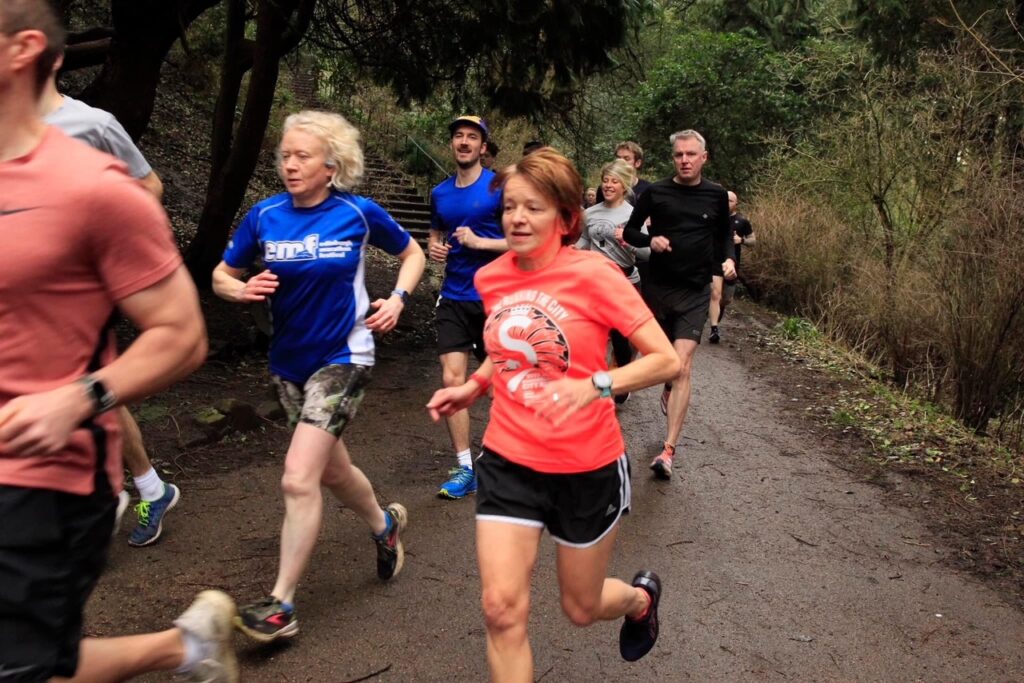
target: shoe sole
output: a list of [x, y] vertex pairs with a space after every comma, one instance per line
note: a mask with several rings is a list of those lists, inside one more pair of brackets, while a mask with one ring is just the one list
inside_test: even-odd
[[235, 629], [239, 631], [251, 639], [264, 644], [273, 642], [280, 639], [289, 639], [298, 635], [299, 631], [299, 625], [297, 619], [281, 629], [271, 634], [264, 633], [255, 630], [247, 626], [243, 621], [241, 616], [234, 616], [233, 623]]
[[651, 599], [651, 607], [652, 615], [655, 620], [655, 634], [653, 639], [643, 651], [628, 657], [621, 650], [622, 645], [620, 639], [620, 653], [625, 661], [634, 662], [642, 658], [651, 651], [656, 643], [660, 632], [660, 623], [658, 609], [663, 589], [660, 578], [652, 571], [642, 571], [637, 574], [631, 583], [632, 587], [638, 587], [646, 591]]
[[659, 460], [657, 460], [650, 465], [650, 468], [654, 473], [657, 478], [664, 480], [671, 480], [672, 470]]
[[179, 488], [172, 484], [167, 484], [174, 488], [175, 495], [165, 510], [157, 529], [157, 533], [151, 538], [141, 543], [135, 543], [128, 539], [128, 545], [132, 547], [145, 547], [156, 543], [162, 535], [162, 523], [168, 512], [174, 508], [180, 499], [181, 492]]
[[211, 605], [215, 613], [223, 616], [215, 622], [215, 638], [218, 648], [218, 656], [213, 659], [221, 665], [220, 675], [208, 680], [226, 683], [237, 683], [239, 679], [239, 669], [236, 655], [231, 640], [234, 621], [238, 619], [236, 606], [234, 601], [231, 597], [219, 590], [208, 590], [198, 593], [196, 601], [201, 600]]
[[125, 514], [130, 503], [130, 496], [127, 491], [123, 490], [118, 495], [118, 502], [116, 510], [115, 524], [112, 533], [112, 537], [116, 536], [120, 531], [124, 515]]
[[390, 577], [385, 580], [392, 580], [399, 574], [404, 565], [404, 548], [401, 536], [407, 525], [408, 521], [408, 513], [405, 507], [399, 503], [392, 503], [387, 506], [386, 510], [390, 511], [394, 517], [398, 525], [398, 537], [396, 545], [396, 563], [394, 571]]
[[438, 491], [437, 497], [448, 500], [460, 500], [476, 493], [476, 490], [470, 491], [460, 496], [457, 496], [450, 493], [446, 489], [442, 489]]

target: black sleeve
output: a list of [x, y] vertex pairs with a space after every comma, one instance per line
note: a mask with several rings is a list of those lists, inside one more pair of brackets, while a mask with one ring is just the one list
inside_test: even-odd
[[753, 232], [752, 226], [749, 220], [744, 217], [741, 217], [736, 228], [735, 232], [742, 237], [750, 236]]
[[722, 263], [727, 259], [732, 259], [735, 263], [735, 248], [729, 210], [727, 193], [722, 192], [718, 200], [717, 215], [718, 219], [715, 228], [714, 251], [716, 265]]
[[642, 232], [641, 229], [647, 219], [650, 215], [652, 205], [651, 200], [651, 192], [648, 191], [643, 193], [637, 200], [629, 219], [624, 227], [623, 240], [634, 247], [642, 248], [649, 247], [651, 242], [651, 236]]

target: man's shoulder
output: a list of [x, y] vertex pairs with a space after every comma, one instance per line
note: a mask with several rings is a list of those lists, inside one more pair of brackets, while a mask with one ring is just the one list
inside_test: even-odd
[[98, 183], [111, 182], [107, 172], [120, 172], [126, 179], [130, 179], [125, 164], [119, 160], [71, 136], [56, 126], [52, 126], [41, 144], [38, 156], [40, 162], [45, 165], [47, 175], [52, 176], [55, 185], [60, 185], [63, 194], [76, 187], [93, 189]]
[[450, 175], [436, 185], [431, 190], [431, 196], [454, 189], [456, 176], [454, 175]]
[[720, 184], [703, 177], [697, 189], [714, 194], [728, 195], [726, 189]]
[[109, 125], [116, 118], [109, 112], [92, 106], [68, 96], [63, 96], [61, 106], [43, 118], [47, 122], [62, 128], [66, 126], [84, 129], [94, 129], [100, 132]]

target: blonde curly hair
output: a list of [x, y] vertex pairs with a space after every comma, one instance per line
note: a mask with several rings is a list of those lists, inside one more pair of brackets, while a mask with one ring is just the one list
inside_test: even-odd
[[[290, 115], [285, 119], [282, 131], [282, 136], [292, 129], [298, 129], [317, 137], [324, 143], [327, 166], [333, 169], [330, 185], [334, 189], [340, 191], [349, 191], [361, 182], [364, 171], [364, 155], [360, 144], [360, 132], [341, 115], [322, 111], [306, 110]], [[280, 147], [277, 155], [279, 174], [281, 171]]]

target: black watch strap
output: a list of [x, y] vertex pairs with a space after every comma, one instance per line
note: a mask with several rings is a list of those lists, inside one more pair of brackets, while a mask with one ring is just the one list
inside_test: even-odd
[[92, 401], [95, 414], [99, 414], [108, 411], [117, 405], [117, 398], [103, 383], [92, 375], [87, 375], [77, 381], [83, 386], [87, 394]]

